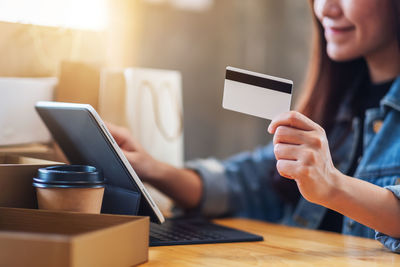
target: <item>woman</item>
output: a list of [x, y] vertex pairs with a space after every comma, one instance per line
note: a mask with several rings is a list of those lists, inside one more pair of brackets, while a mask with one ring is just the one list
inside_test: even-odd
[[393, 251], [400, 252], [400, 189], [400, 77], [400, 59], [399, 38], [400, 34], [399, 5], [396, 0], [314, 0], [312, 4], [315, 16], [316, 34], [308, 84], [297, 110], [282, 114], [272, 121], [267, 130], [274, 135], [273, 143], [250, 153], [245, 152], [223, 161], [208, 159], [187, 162], [187, 169], [178, 169], [153, 159], [129, 136], [126, 130], [110, 125], [110, 130], [141, 178], [165, 192], [184, 208], [197, 210], [208, 216], [232, 215], [249, 217], [284, 223], [288, 225], [341, 232], [347, 234], [369, 237], [375, 237]]

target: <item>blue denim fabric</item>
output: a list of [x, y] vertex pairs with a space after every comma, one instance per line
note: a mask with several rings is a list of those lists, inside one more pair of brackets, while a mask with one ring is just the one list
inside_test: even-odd
[[[270, 185], [271, 175], [276, 169], [276, 163], [272, 144], [258, 148], [251, 152], [244, 152], [223, 161], [212, 159], [195, 160], [187, 163], [186, 167], [196, 170], [203, 179], [203, 199], [199, 208], [205, 216], [217, 216], [228, 215], [252, 218], [312, 229], [318, 228], [327, 210], [325, 207], [311, 203], [301, 197], [296, 206], [292, 206], [283, 201]], [[393, 84], [387, 95], [382, 99], [380, 108], [366, 110], [364, 126], [357, 117], [352, 120], [352, 129], [344, 135], [346, 139], [342, 140], [345, 122], [349, 119], [346, 105], [340, 110], [336, 119], [336, 123], [328, 138], [331, 147], [335, 147], [332, 157], [335, 166], [344, 173], [348, 171], [351, 160], [356, 153], [355, 148], [359, 137], [360, 127], [363, 127], [364, 153], [353, 176], [392, 191], [400, 199], [400, 77], [398, 77]], [[350, 235], [359, 236], [377, 239], [394, 252], [400, 252], [400, 240], [385, 235], [356, 222], [348, 217], [344, 217], [342, 233]], [[383, 121], [382, 126], [378, 132], [374, 133], [374, 124], [378, 121]], [[340, 146], [336, 146], [339, 141]]]

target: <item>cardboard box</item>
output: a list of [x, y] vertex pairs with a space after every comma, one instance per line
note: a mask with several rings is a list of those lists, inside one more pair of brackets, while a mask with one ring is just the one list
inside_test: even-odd
[[63, 163], [49, 161], [7, 154], [0, 154], [0, 187], [1, 191], [0, 198], [0, 207], [30, 208], [37, 208], [35, 189], [32, 185], [34, 175], [36, 175], [39, 168], [63, 164]]
[[0, 146], [0, 154], [13, 155], [42, 159], [51, 161], [64, 162], [64, 158], [61, 157], [56, 150], [55, 143], [45, 144], [31, 143], [33, 144], [16, 145], [8, 146]]
[[49, 266], [66, 267], [115, 266], [131, 266], [146, 262], [148, 258], [149, 228], [149, 217], [144, 217], [98, 214], [89, 214], [66, 212], [58, 212], [39, 210], [0, 208], [0, 266], [37, 266], [44, 267]]

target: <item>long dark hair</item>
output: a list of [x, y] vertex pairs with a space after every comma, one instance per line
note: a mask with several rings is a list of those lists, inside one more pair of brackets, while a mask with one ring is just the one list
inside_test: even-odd
[[[305, 85], [302, 92], [302, 96], [297, 104], [296, 109], [320, 125], [329, 133], [334, 121], [339, 105], [354, 81], [354, 77], [360, 76], [360, 71], [367, 70], [365, 60], [361, 58], [343, 62], [336, 62], [330, 59], [327, 54], [326, 49], [327, 42], [324, 36], [324, 31], [322, 25], [316, 17], [313, 11], [313, 0], [309, 0], [313, 17], [313, 21], [314, 31], [312, 47], [312, 53]], [[292, 180], [286, 179], [280, 176], [276, 170], [272, 181], [272, 185], [285, 201], [291, 203], [296, 203], [300, 195], [296, 183]], [[393, 10], [395, 14], [396, 33], [399, 45], [400, 47], [400, 1], [396, 0], [392, 0]]]
[[[313, 52], [311, 57], [306, 83], [296, 109], [310, 118], [319, 124], [328, 132], [332, 126], [334, 116], [343, 97], [353, 81], [355, 76], [359, 74], [360, 69], [364, 69], [366, 62], [361, 58], [343, 62], [336, 62], [330, 59], [327, 54], [326, 49], [327, 42], [324, 36], [324, 29], [313, 11], [313, 0], [309, 1], [312, 10], [314, 25], [314, 31], [312, 49]], [[396, 0], [392, 0], [392, 9], [394, 13], [396, 34], [400, 46], [400, 1]]]

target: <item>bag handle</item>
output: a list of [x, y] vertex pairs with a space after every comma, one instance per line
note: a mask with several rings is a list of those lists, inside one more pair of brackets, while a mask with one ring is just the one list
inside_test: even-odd
[[147, 80], [143, 80], [139, 85], [138, 89], [137, 108], [137, 113], [141, 119], [141, 108], [143, 96], [145, 89], [149, 90], [151, 96], [155, 122], [157, 127], [161, 134], [167, 141], [172, 142], [176, 140], [176, 139], [180, 137], [183, 131], [183, 113], [179, 103], [177, 95], [173, 92], [172, 88], [169, 82], [163, 82], [160, 87], [160, 90], [165, 90], [171, 95], [170, 99], [173, 101], [172, 105], [175, 109], [178, 120], [178, 126], [175, 131], [171, 134], [169, 134], [161, 120], [159, 105], [159, 95], [154, 87], [151, 82]]

